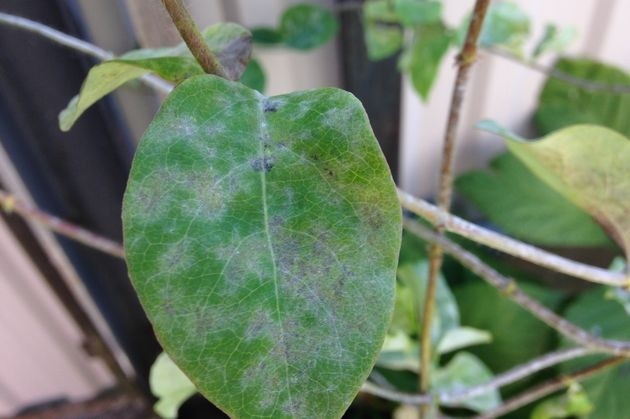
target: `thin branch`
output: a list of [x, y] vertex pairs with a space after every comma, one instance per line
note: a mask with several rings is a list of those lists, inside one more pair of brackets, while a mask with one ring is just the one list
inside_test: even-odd
[[594, 351], [616, 355], [630, 356], [630, 342], [608, 339], [604, 339], [594, 336], [558, 315], [522, 291], [513, 280], [504, 276], [483, 262], [475, 255], [441, 235], [417, 222], [407, 219], [404, 226], [414, 234], [429, 242], [438, 244], [443, 247], [445, 251], [471, 271], [502, 292], [505, 297], [513, 301], [555, 330], [578, 344]]
[[0, 190], [0, 205], [7, 213], [15, 212], [27, 220], [36, 222], [53, 231], [83, 244], [119, 258], [124, 258], [124, 248], [118, 243], [67, 221], [30, 206], [7, 192]]
[[[38, 22], [29, 19], [0, 12], [0, 23], [37, 34], [58, 44], [79, 52], [83, 53], [100, 61], [103, 61], [115, 58], [113, 53], [97, 46], [54, 29]], [[162, 93], [167, 94], [174, 88], [171, 84], [156, 76], [152, 75], [145, 75], [140, 78], [147, 85]]]
[[[477, 45], [490, 0], [476, 0], [464, 44], [457, 60], [458, 69], [452, 94], [443, 145], [438, 198], [438, 205], [440, 209], [448, 212], [452, 201], [453, 169], [456, 136], [459, 125], [460, 115], [470, 71], [477, 57]], [[438, 275], [443, 259], [443, 252], [440, 245], [436, 244], [431, 247], [430, 252], [428, 279], [423, 308], [420, 342], [421, 369], [420, 380], [420, 389], [423, 393], [428, 390], [430, 381], [431, 353], [431, 329], [434, 311], [436, 287]], [[439, 224], [434, 224], [438, 235], [443, 235], [444, 227]], [[422, 411], [420, 417], [425, 416]]]
[[534, 61], [523, 60], [516, 56], [500, 49], [491, 48], [484, 48], [484, 51], [491, 54], [505, 59], [524, 66], [530, 69], [545, 75], [565, 82], [571, 84], [584, 90], [596, 92], [607, 92], [617, 94], [626, 94], [630, 93], [630, 85], [626, 84], [614, 84], [595, 81], [577, 77], [558, 69], [552, 67], [548, 67]]
[[184, 41], [194, 56], [206, 73], [216, 75], [224, 78], [228, 78], [226, 73], [219, 61], [210, 49], [201, 34], [194, 20], [181, 0], [163, 0], [164, 6]]
[[435, 224], [441, 225], [448, 231], [495, 249], [546, 268], [592, 282], [616, 286], [627, 286], [630, 282], [627, 274], [607, 270], [567, 259], [533, 246], [481, 227], [456, 216], [450, 214], [423, 200], [414, 197], [404, 191], [398, 190], [398, 196], [402, 207], [419, 216]]
[[550, 353], [534, 359], [496, 376], [487, 382], [467, 389], [431, 394], [412, 394], [400, 392], [392, 389], [382, 387], [370, 382], [366, 382], [362, 388], [362, 391], [388, 400], [411, 405], [431, 404], [436, 400], [440, 403], [457, 403], [475, 397], [479, 396], [507, 385], [511, 384], [551, 366], [593, 353], [593, 352], [585, 348], [579, 347], [575, 347]]
[[495, 390], [518, 381], [549, 367], [577, 358], [585, 356], [594, 352], [584, 347], [575, 347], [568, 349], [555, 351], [544, 355], [509, 370], [496, 376], [487, 383], [451, 394], [446, 394], [440, 397], [440, 401], [444, 403], [451, 402], [458, 402], [482, 395], [490, 391]]
[[571, 374], [558, 377], [533, 388], [527, 390], [521, 394], [509, 400], [505, 403], [497, 408], [491, 411], [475, 417], [475, 419], [493, 419], [504, 415], [537, 400], [564, 388], [568, 387], [571, 383], [588, 378], [598, 373], [627, 361], [625, 357], [612, 357]]

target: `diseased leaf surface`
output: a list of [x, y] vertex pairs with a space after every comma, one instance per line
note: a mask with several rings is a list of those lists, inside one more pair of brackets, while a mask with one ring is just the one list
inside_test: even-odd
[[370, 371], [382, 344], [393, 309], [396, 265], [401, 237], [401, 214], [393, 181], [361, 105], [351, 94], [337, 89], [321, 89], [268, 98], [244, 86], [212, 76], [194, 76], [175, 88], [150, 126], [138, 147], [124, 200], [123, 223], [129, 272], [141, 301], [165, 350], [205, 396], [231, 415], [239, 417], [305, 418], [310, 417], [341, 417]]
[[609, 244], [610, 240], [589, 214], [571, 202], [536, 176], [516, 157], [510, 153], [505, 153], [492, 160], [489, 169], [468, 172], [458, 177], [456, 184], [457, 190], [468, 199], [493, 223], [512, 236], [540, 245], [553, 246], [599, 246]]
[[630, 250], [630, 176], [628, 176], [630, 165], [630, 140], [617, 132], [603, 127], [592, 125], [577, 125], [562, 129], [535, 141], [526, 141], [486, 121], [484, 127], [505, 137], [510, 151], [528, 166], [531, 171], [548, 184], [567, 198], [587, 211], [600, 223], [625, 250], [627, 256]]
[[[64, 110], [59, 114], [59, 123], [62, 131], [68, 131], [82, 114], [86, 110], [97, 101], [127, 82], [152, 72], [166, 80], [178, 83], [194, 75], [204, 74], [203, 70], [191, 54], [183, 42], [179, 45], [171, 48], [145, 49], [131, 51], [116, 58], [97, 65], [92, 68], [82, 86], [79, 95], [75, 96]], [[207, 28], [203, 31], [203, 36], [212, 52], [216, 55], [230, 79], [237, 80], [244, 71], [251, 53], [251, 33], [239, 25], [231, 23], [220, 23]]]

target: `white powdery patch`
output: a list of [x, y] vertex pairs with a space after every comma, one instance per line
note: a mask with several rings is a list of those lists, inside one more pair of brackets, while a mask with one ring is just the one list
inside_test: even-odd
[[193, 265], [195, 261], [191, 253], [192, 249], [191, 239], [185, 237], [174, 243], [167, 245], [167, 248], [160, 259], [160, 265], [159, 269], [160, 273], [168, 273], [170, 277], [178, 277], [183, 275], [185, 271]]
[[168, 127], [170, 132], [169, 132], [173, 138], [192, 138], [197, 134], [199, 129], [199, 125], [195, 119], [190, 115], [186, 115], [180, 117], [173, 120]]

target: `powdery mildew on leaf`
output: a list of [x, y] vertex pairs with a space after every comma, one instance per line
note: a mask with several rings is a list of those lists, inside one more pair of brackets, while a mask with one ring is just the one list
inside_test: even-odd
[[321, 89], [268, 98], [247, 87], [211, 76], [195, 76], [175, 88], [148, 129], [137, 151], [124, 201], [123, 221], [129, 271], [139, 296], [164, 348], [204, 395], [234, 417], [341, 417], [370, 371], [381, 347], [393, 307], [396, 264], [401, 237], [401, 215], [393, 182], [361, 104], [351, 94], [335, 89]]

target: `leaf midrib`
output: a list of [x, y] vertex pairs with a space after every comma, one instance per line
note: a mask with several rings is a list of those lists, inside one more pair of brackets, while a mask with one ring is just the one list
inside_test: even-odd
[[[284, 348], [283, 349], [285, 372], [285, 380], [290, 407], [293, 405], [289, 377], [289, 367], [286, 355], [286, 335], [281, 315], [279, 288], [275, 252], [272, 243], [268, 211], [266, 170], [260, 170], [261, 192], [261, 196], [263, 211], [263, 217], [265, 233], [272, 264], [273, 281], [274, 285], [276, 308], [276, 312], [278, 319]], [[267, 122], [265, 118], [264, 104], [268, 97], [259, 94], [258, 98], [259, 118], [259, 125], [261, 133], [259, 141], [259, 158], [263, 161], [265, 157], [264, 141], [270, 138]]]

